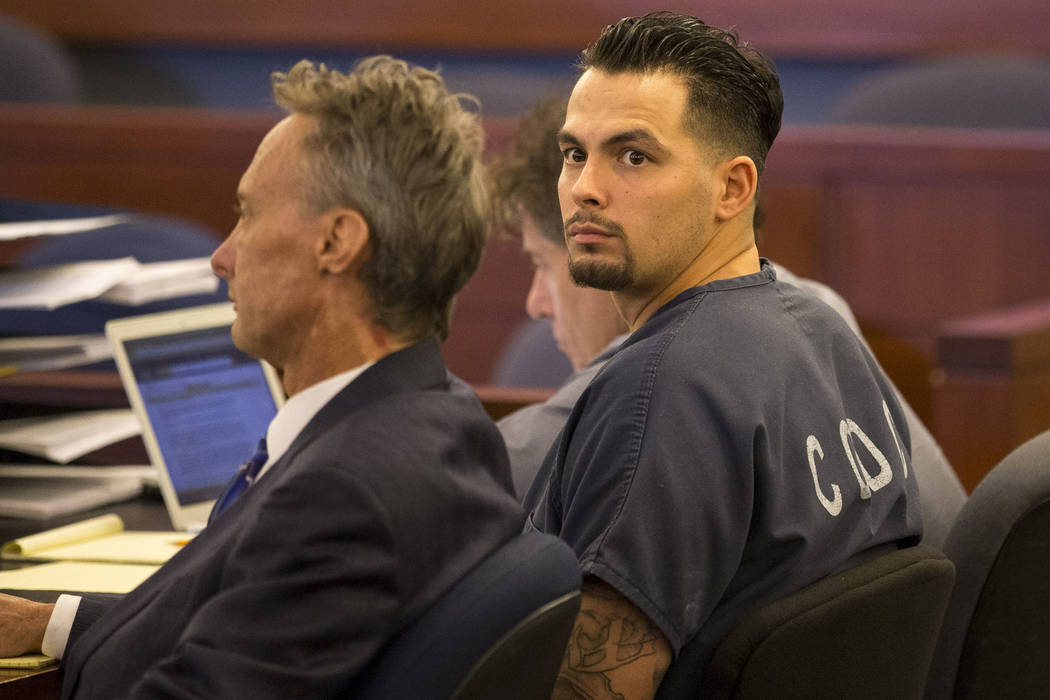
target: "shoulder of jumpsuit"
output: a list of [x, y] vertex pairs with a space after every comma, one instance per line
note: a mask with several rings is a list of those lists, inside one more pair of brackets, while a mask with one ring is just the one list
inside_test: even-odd
[[812, 279], [800, 277], [779, 263], [774, 263], [778, 280], [792, 285], [824, 302], [839, 314], [846, 322], [858, 337], [862, 337], [859, 325], [848, 303], [840, 295], [827, 285]]

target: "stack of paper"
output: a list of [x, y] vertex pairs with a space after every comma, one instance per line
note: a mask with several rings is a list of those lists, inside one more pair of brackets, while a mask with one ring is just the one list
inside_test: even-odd
[[121, 259], [72, 263], [62, 265], [16, 270], [0, 274], [0, 308], [34, 308], [51, 310], [65, 305], [96, 298], [121, 281], [136, 273], [141, 265], [133, 258], [127, 257]]
[[0, 447], [11, 449], [45, 458], [60, 463], [67, 463], [88, 453], [142, 432], [138, 420], [131, 409], [103, 409], [0, 421]]
[[135, 307], [156, 300], [199, 294], [213, 294], [218, 289], [218, 279], [212, 271], [209, 257], [140, 264], [139, 270], [117, 284], [100, 296], [101, 300]]
[[44, 520], [82, 511], [135, 497], [142, 493], [143, 481], [136, 477], [114, 478], [98, 478], [85, 478], [45, 479], [37, 478], [4, 478], [0, 485], [0, 516]]
[[157, 476], [156, 469], [149, 465], [81, 465], [63, 466], [55, 464], [34, 464], [0, 463], [0, 478], [28, 477], [46, 479], [91, 478], [137, 478], [145, 485], [157, 486]]
[[114, 215], [35, 221], [24, 221], [0, 223], [0, 241], [11, 240], [48, 235], [62, 235], [86, 232], [132, 221], [137, 217], [130, 215], [119, 214]]
[[0, 376], [22, 372], [61, 369], [103, 361], [113, 357], [112, 347], [104, 334], [94, 334], [50, 336], [38, 336], [15, 338], [0, 338]]
[[218, 279], [211, 271], [209, 257], [141, 264], [131, 256], [119, 259], [79, 262], [47, 267], [16, 270], [0, 274], [0, 308], [53, 309], [77, 302], [98, 299], [128, 305], [139, 305], [151, 301], [195, 294], [214, 293], [218, 287]]
[[[104, 470], [87, 467], [62, 467], [55, 465], [35, 465], [18, 469], [0, 465], [0, 516], [36, 519], [46, 519], [77, 512], [135, 497], [141, 493], [144, 483], [142, 468], [126, 468]], [[0, 447], [35, 455], [61, 463], [67, 463], [83, 455], [123, 439], [140, 434], [139, 422], [131, 409], [107, 409], [0, 421]], [[44, 470], [51, 470], [45, 477], [39, 473]]]

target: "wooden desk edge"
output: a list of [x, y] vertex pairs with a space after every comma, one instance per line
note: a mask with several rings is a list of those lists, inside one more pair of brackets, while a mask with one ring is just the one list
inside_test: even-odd
[[45, 668], [33, 669], [0, 669], [0, 700], [53, 700], [60, 697], [62, 681], [61, 666], [54, 665]]

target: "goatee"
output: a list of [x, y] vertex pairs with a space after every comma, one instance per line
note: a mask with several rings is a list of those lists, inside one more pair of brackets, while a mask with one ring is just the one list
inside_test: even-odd
[[618, 291], [626, 288], [634, 283], [633, 261], [629, 258], [623, 262], [619, 264], [569, 259], [569, 270], [571, 278], [577, 286], [609, 291]]

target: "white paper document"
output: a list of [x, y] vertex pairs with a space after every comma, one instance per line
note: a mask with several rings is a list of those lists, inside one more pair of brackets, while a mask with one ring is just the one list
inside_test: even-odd
[[210, 261], [207, 257], [149, 263], [140, 263], [131, 256], [112, 260], [86, 261], [39, 268], [18, 269], [0, 274], [0, 308], [54, 309], [77, 302], [96, 299], [126, 305], [140, 305], [152, 301], [196, 294], [215, 293], [220, 280], [211, 272]]
[[71, 263], [62, 265], [11, 271], [0, 274], [0, 308], [24, 308], [53, 309], [70, 304], [96, 298], [137, 272], [141, 266], [132, 256], [120, 259]]
[[[137, 478], [145, 485], [157, 485], [156, 468], [150, 465], [79, 465], [0, 463], [0, 479], [7, 478], [30, 477], [48, 479], [89, 478], [95, 479], [116, 478]], [[0, 492], [3, 488], [3, 484], [0, 480]]]
[[0, 338], [0, 376], [21, 372], [62, 369], [112, 359], [113, 350], [105, 335], [97, 334]]
[[0, 447], [14, 450], [46, 458], [59, 463], [67, 463], [83, 455], [129, 437], [141, 434], [141, 427], [132, 409], [104, 409], [0, 421]]
[[82, 478], [60, 479], [36, 478], [5, 478], [0, 481], [0, 516], [40, 520], [45, 520], [73, 513], [81, 512], [138, 496], [142, 491], [142, 480], [134, 477], [119, 478]]
[[136, 306], [157, 300], [199, 294], [209, 294], [217, 292], [219, 280], [212, 271], [209, 257], [197, 258], [141, 264], [139, 270], [110, 289], [100, 296], [100, 300], [123, 305]]
[[131, 221], [136, 218], [131, 215], [120, 214], [102, 216], [77, 218], [0, 223], [0, 241], [47, 235], [61, 235], [79, 233], [103, 228]]

